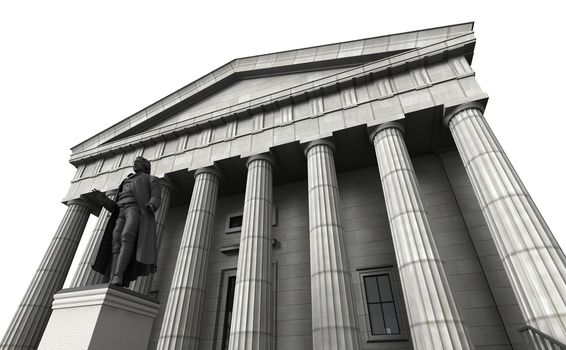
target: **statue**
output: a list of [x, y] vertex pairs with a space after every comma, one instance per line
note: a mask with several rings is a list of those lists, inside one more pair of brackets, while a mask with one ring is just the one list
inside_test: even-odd
[[159, 208], [161, 200], [161, 186], [158, 178], [150, 175], [151, 163], [143, 157], [136, 157], [133, 166], [134, 173], [130, 174], [123, 180], [118, 189], [118, 193], [115, 201], [110, 199], [102, 192], [96, 189], [92, 191], [92, 198], [109, 211], [111, 215], [99, 246], [92, 268], [105, 276], [105, 280], [116, 286], [126, 287], [139, 276], [148, 275], [156, 271], [156, 261], [157, 257], [155, 211]]

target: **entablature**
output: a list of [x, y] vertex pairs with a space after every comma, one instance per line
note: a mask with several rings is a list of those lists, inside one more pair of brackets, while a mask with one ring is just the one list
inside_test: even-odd
[[[71, 163], [77, 166], [116, 154], [127, 152], [128, 150], [149, 144], [155, 144], [168, 139], [178, 138], [186, 134], [197, 134], [229, 125], [240, 120], [252, 118], [256, 114], [297, 105], [304, 101], [308, 101], [317, 96], [328, 96], [374, 79], [381, 76], [396, 76], [400, 77], [418, 67], [422, 68], [452, 57], [471, 57], [476, 40], [472, 32], [445, 41], [403, 53], [381, 60], [350, 69], [343, 72], [257, 98], [249, 101], [213, 111], [181, 122], [144, 132], [111, 142], [89, 150], [74, 153], [71, 157]], [[417, 80], [415, 87], [409, 84], [401, 86], [396, 93], [401, 93], [407, 89], [417, 89], [432, 83], [423, 79], [427, 79], [426, 75], [416, 72], [413, 78]], [[474, 74], [469, 67], [469, 62], [461, 62], [455, 69], [463, 70], [464, 74]], [[344, 101], [345, 106], [340, 107], [351, 108], [352, 103]], [[235, 135], [228, 134], [225, 139], [229, 139]], [[393, 91], [385, 90], [388, 94], [393, 95]]]
[[407, 114], [438, 107], [456, 105], [463, 102], [483, 99], [487, 97], [476, 82], [474, 73], [466, 59], [464, 49], [459, 56], [443, 55], [436, 60], [401, 66], [397, 69], [393, 68], [379, 74], [366, 74], [363, 79], [353, 79], [348, 83], [336, 84], [333, 90], [310, 93], [301, 99], [297, 98], [286, 104], [278, 104], [273, 108], [265, 108], [254, 110], [244, 117], [232, 119], [221, 124], [210, 124], [205, 128], [200, 129], [163, 134], [134, 143], [127, 144], [104, 156], [81, 164], [65, 200], [76, 198], [94, 188], [109, 190], [117, 187], [119, 183], [131, 170], [131, 163], [136, 156], [141, 155], [151, 160], [153, 174], [160, 177], [173, 172], [194, 170], [234, 157], [239, 158], [270, 151], [274, 147], [296, 142], [303, 143], [330, 136], [341, 130], [364, 125], [369, 126], [404, 118]]
[[401, 52], [414, 49], [462, 35], [473, 31], [473, 22], [464, 23], [357, 40], [248, 57], [236, 59], [230, 62], [158, 101], [79, 144], [72, 148], [73, 154], [92, 149], [112, 140], [139, 132], [205, 97], [231, 83], [241, 78], [266, 74], [286, 74], [307, 69], [320, 69], [326, 67], [337, 67], [350, 66], [372, 61]]

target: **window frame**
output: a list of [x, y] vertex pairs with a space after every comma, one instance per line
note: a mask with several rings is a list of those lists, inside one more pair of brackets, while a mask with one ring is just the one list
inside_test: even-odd
[[230, 224], [230, 219], [235, 217], [242, 216], [243, 216], [243, 211], [239, 211], [241, 212], [237, 212], [231, 213], [226, 215], [225, 225], [224, 232], [227, 234], [241, 232], [242, 226], [230, 228], [229, 226]]
[[[224, 234], [228, 234], [237, 233], [241, 232], [242, 226], [238, 227], [231, 228], [229, 227], [231, 218], [239, 216], [243, 216], [243, 211], [228, 213], [225, 220]], [[276, 205], [272, 205], [272, 211], [271, 222], [272, 226], [277, 226], [278, 224], [278, 210]], [[243, 226], [243, 221], [242, 224]]]
[[221, 270], [220, 276], [220, 286], [219, 290], [216, 314], [216, 321], [215, 334], [213, 344], [213, 349], [218, 350], [222, 350], [224, 332], [225, 322], [225, 311], [227, 300], [227, 290], [228, 286], [229, 278], [236, 277], [236, 268], [229, 268]]
[[[367, 343], [378, 342], [401, 341], [409, 341], [410, 337], [409, 328], [405, 306], [399, 278], [396, 269], [392, 266], [383, 266], [381, 267], [374, 267], [358, 269], [359, 279], [359, 288], [362, 298], [363, 308], [362, 313], [364, 320], [365, 329], [361, 330]], [[365, 285], [365, 277], [377, 276], [380, 275], [387, 275], [389, 279], [397, 321], [399, 329], [399, 334], [388, 334], [378, 335], [372, 334], [371, 323]]]

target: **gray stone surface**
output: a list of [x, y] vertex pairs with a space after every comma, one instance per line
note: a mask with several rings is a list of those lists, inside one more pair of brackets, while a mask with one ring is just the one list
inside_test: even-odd
[[307, 157], [308, 173], [310, 263], [313, 349], [360, 349], [359, 331], [357, 323], [353, 298], [351, 274], [345, 247], [341, 219], [339, 193], [334, 160], [334, 144], [325, 140], [318, 140], [308, 144], [305, 151]]
[[139, 124], [172, 106], [192, 96], [235, 73], [243, 73], [261, 69], [290, 66], [358, 55], [366, 55], [384, 53], [395, 53], [399, 50], [413, 49], [438, 43], [470, 33], [473, 27], [473, 23], [463, 23], [463, 24], [420, 30], [407, 33], [390, 35], [316, 47], [288, 51], [238, 59], [232, 61], [170, 95], [87, 140], [73, 147], [73, 153], [81, 152], [98, 146], [121, 132]]
[[381, 124], [370, 136], [374, 144], [391, 230], [399, 272], [408, 310], [410, 328], [415, 349], [475, 349], [454, 299], [428, 220], [421, 198], [415, 173], [402, 136], [402, 126], [397, 123]]
[[[566, 342], [566, 262], [566, 258], [527, 191], [509, 161], [483, 116], [483, 106], [476, 104], [464, 104], [446, 116], [446, 121], [454, 138], [463, 162], [479, 202], [498, 251], [520, 306], [526, 323], [562, 342]], [[501, 280], [496, 274], [493, 279]]]
[[[528, 349], [517, 329], [527, 321], [542, 328], [546, 324], [519, 307], [539, 308], [548, 319], [561, 317], [562, 288], [553, 289], [541, 282], [539, 290], [517, 282], [530, 271], [531, 280], [559, 278], [561, 254], [542, 224], [533, 226], [505, 244], [507, 248], [526, 237], [541, 239], [514, 252], [502, 251], [498, 232], [509, 233], [509, 223], [542, 223], [524, 189], [520, 185], [507, 160], [501, 161], [495, 138], [451, 127], [461, 154], [456, 153], [449, 130], [438, 125], [444, 111], [472, 101], [486, 102], [487, 96], [480, 88], [470, 65], [475, 43], [471, 23], [237, 59], [73, 148], [71, 162], [78, 170], [63, 201], [73, 207], [73, 200], [95, 188], [111, 190], [127, 175], [132, 158], [143, 153], [152, 161], [153, 176], [172, 178], [178, 186], [169, 193], [171, 209], [159, 219], [162, 230], [158, 272], [153, 279], [139, 280], [164, 305], [151, 328], [148, 349], [156, 349], [162, 333], [161, 348], [221, 349], [224, 332], [230, 329], [225, 321], [228, 277], [237, 276], [231, 347], [294, 350], [318, 348], [399, 349], [422, 348], [423, 333], [418, 328], [455, 330], [450, 341], [442, 333], [430, 340], [443, 342], [428, 348], [467, 348], [472, 342], [477, 350]], [[390, 278], [400, 333], [393, 335], [375, 335], [371, 333], [363, 277], [386, 273]], [[190, 191], [202, 192], [202, 182], [192, 180], [188, 172], [215, 164], [228, 175], [218, 187], [217, 210], [210, 209], [206, 227], [184, 224], [197, 221], [188, 201]], [[367, 128], [400, 119], [406, 127], [405, 141], [398, 135], [389, 135], [394, 146], [377, 151], [378, 165], [398, 170], [380, 182], [373, 145], [366, 141]], [[337, 150], [312, 163], [303, 154], [300, 145], [332, 136]], [[30, 311], [16, 317], [25, 335], [35, 328], [32, 316], [42, 312]], [[225, 228], [228, 216], [244, 212], [243, 230]], [[480, 198], [490, 195], [490, 185], [506, 191], [495, 205]], [[209, 237], [195, 245], [187, 244], [184, 233], [190, 225], [194, 237]], [[85, 271], [87, 252], [75, 283], [93, 283]], [[553, 306], [547, 308], [535, 298], [546, 293]], [[407, 277], [407, 262], [422, 269]], [[488, 154], [469, 157], [468, 151], [483, 148]], [[418, 317], [435, 325], [418, 327], [413, 320]], [[554, 336], [565, 329], [553, 326], [544, 330]], [[253, 156], [247, 176], [243, 159]], [[255, 156], [267, 152], [272, 155], [274, 162]], [[522, 270], [528, 254], [534, 263]], [[165, 340], [193, 340], [165, 345]], [[311, 240], [313, 231], [320, 233], [320, 241]], [[488, 214], [501, 204], [506, 210]], [[513, 264], [515, 276], [504, 265]], [[42, 290], [45, 279], [35, 284]], [[470, 333], [462, 332], [464, 321]], [[476, 146], [474, 138], [485, 142]], [[178, 262], [180, 256], [191, 259]]]
[[157, 349], [197, 349], [201, 324], [202, 302], [205, 296], [205, 285], [207, 272], [211, 230], [216, 206], [217, 196], [220, 179], [217, 170], [211, 168], [199, 170], [195, 175], [195, 183], [179, 252], [163, 318]]
[[106, 285], [100, 285], [93, 288], [81, 288], [67, 289], [54, 295], [53, 312], [38, 349], [43, 350], [73, 350], [106, 349], [137, 350], [147, 348], [149, 337], [149, 332], [160, 305], [154, 301], [119, 288]]
[[[138, 147], [140, 153], [147, 144], [163, 143], [163, 136], [184, 138], [183, 133], [189, 132], [189, 140], [198, 139], [194, 148], [188, 147], [180, 153], [156, 156], [154, 169], [173, 171], [186, 168], [194, 170], [233, 155], [248, 156], [268, 151], [269, 147], [297, 140], [306, 142], [329, 136], [331, 132], [350, 126], [369, 124], [373, 125], [397, 119], [405, 113], [443, 105], [451, 105], [461, 100], [486, 98], [474, 78], [474, 74], [464, 56], [460, 56], [431, 63], [423, 61], [420, 66], [413, 67], [416, 59], [423, 60], [426, 55], [436, 56], [438, 52], [450, 48], [458, 51], [464, 46], [472, 50], [475, 39], [471, 33], [419, 50], [412, 50], [389, 59], [375, 61], [354, 69], [287, 89], [276, 81], [273, 83], [283, 89], [276, 93], [268, 94], [241, 105], [241, 110], [234, 106], [159, 128], [146, 130], [141, 134], [120, 138], [110, 143], [74, 154], [71, 161], [79, 164], [85, 159], [113, 156], [117, 153], [130, 151], [132, 146]], [[274, 124], [266, 123], [263, 129], [255, 131], [251, 140], [247, 140], [248, 134], [228, 134], [224, 125], [234, 120], [238, 123], [255, 118], [255, 113], [264, 114], [264, 110], [271, 111], [264, 116], [274, 115]], [[71, 199], [89, 190], [93, 185], [92, 176], [100, 177], [105, 189], [115, 186], [116, 176], [109, 177], [115, 170], [83, 177], [72, 185], [65, 199]], [[281, 110], [293, 104], [293, 110], [311, 110], [308, 114], [295, 116], [293, 122], [299, 130], [309, 132], [297, 135], [289, 124], [282, 128]], [[319, 94], [323, 91], [323, 113], [313, 114], [308, 100], [297, 98], [305, 93]], [[393, 92], [388, 95], [380, 95], [380, 82], [383, 78], [388, 80]], [[343, 98], [344, 91], [353, 92], [357, 103], [351, 104]], [[262, 77], [247, 81], [253, 86], [255, 79], [260, 92]], [[213, 151], [221, 145], [225, 148], [225, 152]], [[353, 79], [361, 82], [352, 90]], [[306, 123], [315, 123], [310, 127], [299, 126]], [[214, 128], [221, 132], [222, 136], [214, 132]], [[376, 74], [368, 79], [369, 73]], [[210, 135], [203, 139], [203, 134]]]
[[240, 242], [240, 250], [238, 258], [232, 322], [230, 331], [229, 350], [273, 349], [273, 312], [271, 242], [272, 208], [273, 204], [272, 161], [271, 157], [264, 155], [259, 155], [250, 158], [247, 162], [248, 169], [243, 212], [243, 221]]
[[[498, 333], [502, 336], [496, 341], [506, 344], [511, 342], [513, 349], [528, 349], [519, 333], [519, 329], [524, 325], [523, 317], [518, 317], [520, 310], [509, 280], [505, 274], [503, 265], [501, 261], [489, 230], [481, 212], [481, 208], [474, 193], [473, 189], [459, 155], [456, 150], [452, 149], [439, 154], [449, 182], [460, 211], [456, 221], [450, 218], [431, 219], [431, 224], [434, 231], [441, 233], [445, 231], [457, 229], [459, 233], [462, 226], [466, 227], [468, 234], [481, 266], [483, 276], [497, 276], [497, 278], [486, 278], [492, 297], [506, 331], [505, 340], [499, 329]], [[481, 335], [482, 342], [494, 342], [497, 338], [484, 336], [482, 331], [475, 331], [474, 327], [484, 327], [479, 321], [477, 325], [468, 322], [472, 335]], [[489, 329], [492, 336], [493, 334], [495, 319], [491, 319]], [[477, 311], [480, 306], [469, 304], [470, 307]], [[482, 307], [490, 309], [489, 303], [485, 302]], [[466, 316], [466, 307], [461, 307], [464, 317]], [[447, 246], [444, 250], [451, 252], [451, 247]], [[420, 179], [421, 177], [417, 170]]]
[[63, 218], [16, 312], [0, 344], [0, 349], [29, 348], [36, 348], [40, 341], [51, 314], [51, 304], [54, 294], [62, 288], [91, 211], [91, 208], [82, 201], [71, 201]]

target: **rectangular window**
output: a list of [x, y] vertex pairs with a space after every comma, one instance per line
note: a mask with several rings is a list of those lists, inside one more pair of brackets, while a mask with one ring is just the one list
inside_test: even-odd
[[401, 288], [399, 276], [393, 265], [384, 265], [372, 267], [361, 267], [357, 269], [359, 273], [357, 282], [355, 282], [359, 289], [361, 298], [360, 305], [363, 305], [363, 318], [365, 322], [360, 323], [360, 329], [367, 343], [377, 342], [404, 341], [410, 338], [408, 319]]
[[241, 228], [243, 220], [243, 215], [237, 215], [239, 216], [234, 216], [229, 218], [229, 221], [228, 228], [232, 229], [233, 228]]
[[390, 279], [388, 274], [375, 275], [367, 276], [363, 277], [365, 289], [372, 336], [373, 335], [381, 335], [400, 334], [399, 326], [391, 286]]
[[234, 297], [236, 276], [229, 276], [228, 279], [226, 291], [226, 301], [224, 313], [224, 318], [222, 338], [222, 344], [221, 349], [224, 350], [228, 349], [231, 323]]
[[227, 215], [225, 225], [225, 233], [231, 233], [240, 232], [242, 227], [243, 221], [243, 214], [244, 213], [240, 212], [239, 213], [235, 213]]

